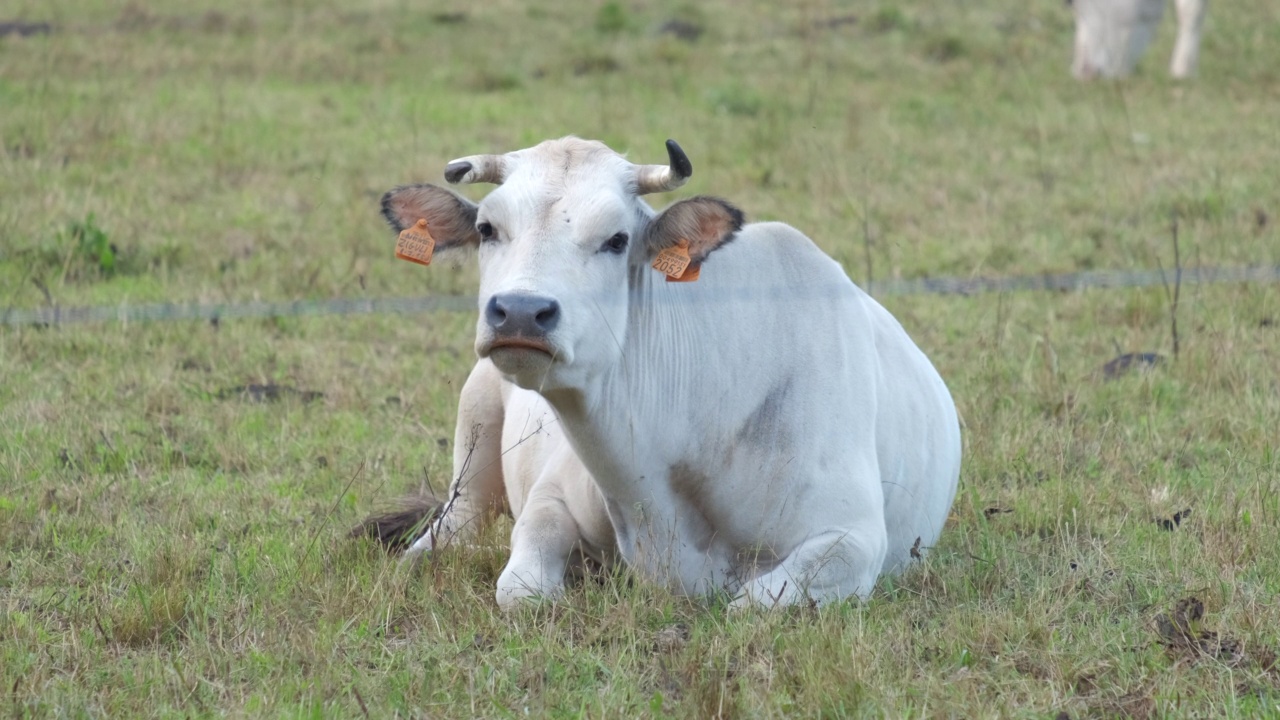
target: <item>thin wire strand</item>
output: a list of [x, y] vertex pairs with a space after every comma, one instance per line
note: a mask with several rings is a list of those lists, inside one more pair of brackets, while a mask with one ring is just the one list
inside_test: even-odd
[[[339, 315], [408, 314], [436, 311], [475, 311], [477, 306], [475, 296], [449, 295], [430, 295], [405, 298], [302, 300], [287, 302], [222, 303], [218, 304], [173, 303], [71, 307], [8, 308], [0, 312], [0, 326], [40, 325], [53, 326], [108, 322], [122, 323], [167, 320], [207, 320]], [[874, 284], [874, 295], [878, 297], [906, 295], [973, 295], [996, 292], [1043, 291], [1072, 291], [1159, 286], [1163, 283], [1160, 270], [1094, 271], [1073, 273], [992, 277], [943, 277], [908, 279], [878, 279]], [[1273, 283], [1280, 281], [1280, 266], [1245, 266], [1241, 267], [1196, 267], [1182, 269], [1182, 282], [1186, 284]], [[808, 288], [809, 292], [821, 292], [821, 288]]]

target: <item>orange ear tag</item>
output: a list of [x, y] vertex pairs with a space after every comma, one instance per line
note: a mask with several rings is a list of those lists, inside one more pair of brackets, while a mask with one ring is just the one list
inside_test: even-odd
[[664, 273], [668, 282], [689, 282], [696, 281], [700, 274], [700, 266], [691, 266], [691, 258], [688, 251], [689, 242], [681, 238], [675, 246], [663, 249], [655, 258], [652, 264], [653, 268]]
[[426, 266], [431, 263], [435, 242], [434, 238], [429, 233], [426, 219], [419, 219], [416, 224], [401, 231], [398, 238], [395, 250], [395, 257]]
[[676, 278], [669, 275], [665, 278], [667, 282], [693, 282], [697, 281], [700, 275], [700, 265], [690, 265], [683, 273], [680, 277]]

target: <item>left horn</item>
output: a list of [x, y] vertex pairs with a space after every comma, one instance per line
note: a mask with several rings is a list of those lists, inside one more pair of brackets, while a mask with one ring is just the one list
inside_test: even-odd
[[487, 183], [502, 184], [506, 177], [508, 169], [508, 161], [505, 155], [475, 155], [451, 161], [446, 167], [444, 174], [446, 180], [451, 184], [466, 183]]
[[636, 182], [638, 195], [670, 191], [678, 188], [685, 184], [693, 171], [692, 165], [685, 153], [674, 140], [668, 139], [665, 144], [669, 155], [669, 165], [642, 165], [636, 167]]

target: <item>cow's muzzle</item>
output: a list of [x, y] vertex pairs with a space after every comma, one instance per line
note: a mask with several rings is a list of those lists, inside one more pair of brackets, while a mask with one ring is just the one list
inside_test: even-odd
[[558, 325], [560, 318], [560, 306], [556, 300], [542, 296], [520, 293], [506, 293], [492, 296], [485, 309], [485, 319], [494, 334], [495, 344], [503, 344], [503, 340], [523, 340], [538, 344]]
[[477, 348], [479, 354], [492, 360], [499, 370], [523, 387], [538, 387], [543, 383], [556, 354], [549, 336], [559, 323], [560, 317], [559, 304], [556, 300], [543, 296], [521, 293], [494, 294], [485, 307], [484, 318], [489, 330], [478, 339]]

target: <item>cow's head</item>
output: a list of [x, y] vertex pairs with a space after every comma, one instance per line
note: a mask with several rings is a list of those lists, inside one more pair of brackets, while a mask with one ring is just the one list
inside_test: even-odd
[[440, 253], [462, 247], [477, 247], [481, 273], [476, 350], [480, 357], [489, 357], [504, 374], [523, 387], [538, 389], [575, 386], [619, 360], [625, 346], [629, 303], [636, 285], [663, 279], [648, 267], [658, 252], [684, 242], [695, 267], [742, 227], [742, 213], [722, 200], [699, 197], [677, 202], [657, 215], [639, 196], [679, 188], [693, 172], [690, 162], [675, 141], [667, 141], [668, 165], [634, 165], [601, 143], [568, 137], [503, 155], [472, 156], [453, 161], [445, 169], [445, 179], [452, 183], [490, 182], [500, 185], [477, 205], [447, 189], [431, 185], [402, 186], [387, 193], [382, 200], [384, 216], [398, 232], [424, 219]]

